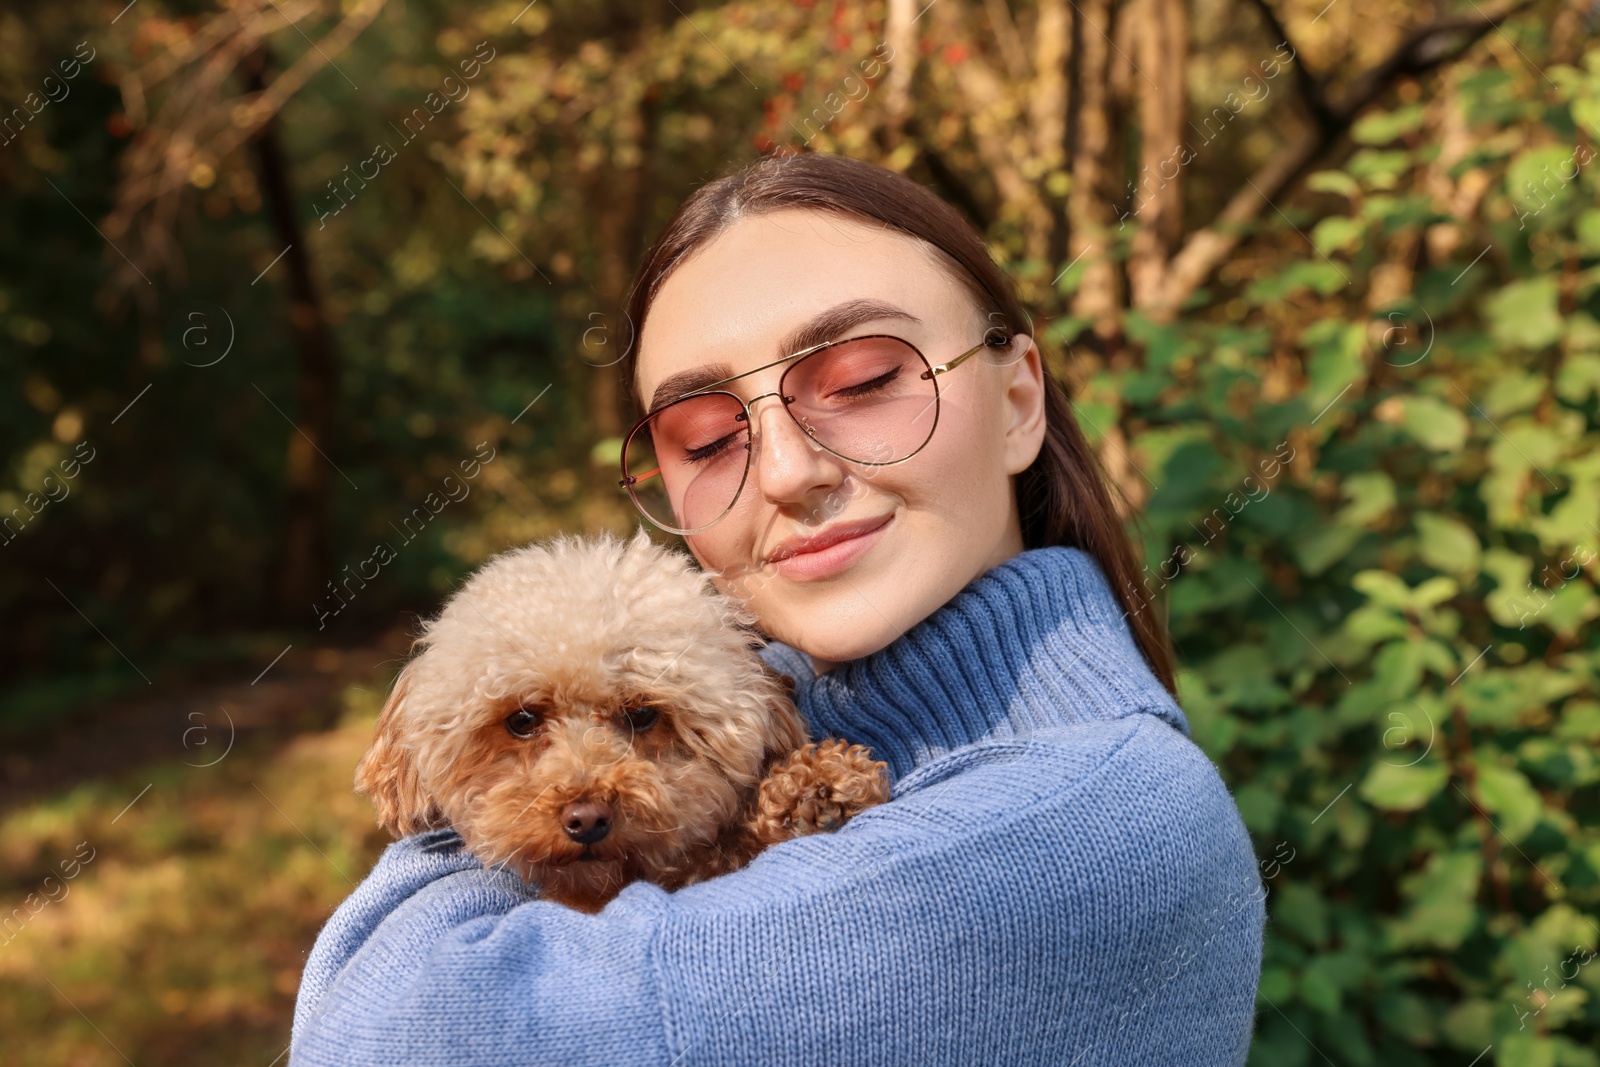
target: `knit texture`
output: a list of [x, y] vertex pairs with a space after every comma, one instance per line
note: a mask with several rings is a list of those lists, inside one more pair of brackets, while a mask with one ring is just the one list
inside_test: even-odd
[[1029, 550], [989, 572], [885, 650], [816, 677], [800, 652], [773, 644], [767, 660], [796, 679], [796, 700], [815, 733], [869, 745], [891, 765], [892, 799], [833, 832], [771, 847], [743, 870], [674, 892], [635, 883], [593, 917], [540, 898], [512, 874], [484, 870], [448, 829], [397, 841], [326, 924], [308, 958], [296, 1007], [290, 1063], [298, 1067], [416, 1064], [999, 1064], [1236, 1065], [1247, 1059], [1260, 969], [1265, 895], [1247, 833], [1218, 771], [1188, 737], [1187, 722], [1138, 654], [1118, 605], [1093, 559], [1071, 548]]

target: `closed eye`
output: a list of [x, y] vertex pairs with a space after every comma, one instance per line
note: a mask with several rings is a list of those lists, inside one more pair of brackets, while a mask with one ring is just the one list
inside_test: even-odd
[[880, 389], [889, 384], [900, 375], [902, 367], [896, 366], [884, 374], [864, 382], [855, 385], [843, 387], [835, 390], [830, 396], [848, 399], [862, 397]]
[[685, 454], [685, 460], [694, 463], [700, 463], [713, 458], [727, 449], [734, 440], [740, 435], [736, 432], [702, 446], [687, 450]]

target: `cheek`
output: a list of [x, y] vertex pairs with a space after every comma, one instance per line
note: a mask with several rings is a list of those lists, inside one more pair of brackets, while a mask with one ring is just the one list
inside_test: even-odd
[[[1004, 469], [1003, 430], [996, 415], [997, 399], [981, 388], [942, 398], [937, 425], [930, 439], [916, 455], [905, 462], [886, 466], [853, 468], [850, 481], [834, 492], [836, 506], [828, 517], [850, 517], [895, 508], [916, 516], [945, 516], [960, 524], [970, 524], [972, 507], [989, 507], [1009, 491], [1009, 479]], [[973, 367], [980, 374], [988, 368]]]
[[986, 377], [941, 402], [938, 425], [926, 448], [907, 467], [915, 466], [915, 486], [907, 486], [931, 506], [962, 509], [990, 505], [1009, 491], [1009, 477], [1005, 472], [1004, 431], [998, 397], [991, 395], [990, 380], [999, 373], [982, 366], [971, 368], [972, 373]]
[[734, 579], [749, 579], [753, 547], [764, 524], [773, 522], [772, 508], [762, 507], [753, 486], [747, 485], [732, 510], [707, 531], [685, 537], [686, 544], [705, 570]]

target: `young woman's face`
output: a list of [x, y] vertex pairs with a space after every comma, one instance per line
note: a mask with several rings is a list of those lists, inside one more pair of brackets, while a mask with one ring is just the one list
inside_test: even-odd
[[[874, 467], [854, 464], [816, 446], [774, 395], [759, 399], [752, 411], [751, 468], [736, 505], [710, 528], [686, 538], [690, 548], [722, 589], [744, 599], [768, 634], [811, 655], [819, 669], [876, 652], [921, 621], [977, 576], [1023, 549], [1011, 477], [1033, 463], [1044, 434], [1042, 369], [1032, 338], [1019, 336], [1008, 349], [984, 349], [938, 379], [937, 427], [923, 449], [902, 463]], [[995, 331], [970, 294], [941, 264], [936, 250], [910, 237], [856, 220], [802, 208], [743, 218], [703, 246], [669, 276], [652, 305], [640, 342], [637, 385], [647, 408], [702, 385], [762, 366], [820, 341], [889, 333], [909, 341], [935, 366], [952, 360]], [[746, 400], [776, 391], [786, 363], [720, 386]]]

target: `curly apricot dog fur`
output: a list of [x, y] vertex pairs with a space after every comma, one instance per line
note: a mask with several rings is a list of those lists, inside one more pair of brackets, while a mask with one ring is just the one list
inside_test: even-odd
[[835, 829], [859, 811], [888, 799], [886, 764], [840, 741], [809, 744], [784, 679], [762, 664], [749, 620], [737, 602], [715, 592], [685, 555], [654, 545], [642, 532], [631, 541], [563, 539], [509, 551], [490, 561], [452, 595], [414, 644], [424, 649], [403, 668], [377, 723], [375, 740], [356, 771], [356, 788], [376, 802], [379, 823], [396, 836], [451, 825], [485, 865], [504, 865], [541, 887], [543, 896], [592, 913], [629, 883], [641, 878], [674, 889], [742, 866], [768, 845], [803, 834]]

